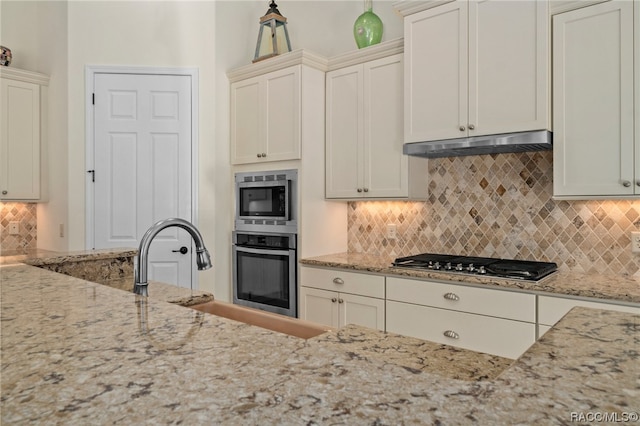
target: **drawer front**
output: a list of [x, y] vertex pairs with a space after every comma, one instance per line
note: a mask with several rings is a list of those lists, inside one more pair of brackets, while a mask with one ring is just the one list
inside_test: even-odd
[[517, 358], [529, 348], [536, 340], [536, 324], [490, 317], [404, 303], [387, 301], [386, 306], [386, 321], [387, 331], [439, 343], [491, 354], [513, 359]]
[[385, 299], [385, 277], [383, 276], [364, 274], [338, 270], [300, 267], [300, 285], [302, 286], [318, 288], [327, 290], [378, 298]]
[[640, 315], [640, 307], [627, 306], [605, 303], [577, 300], [558, 297], [544, 296], [538, 296], [538, 322], [543, 325], [552, 326], [556, 323], [571, 309], [577, 306], [594, 308], [598, 309], [613, 310], [632, 313]]
[[391, 300], [465, 312], [535, 323], [536, 319], [536, 304], [535, 295], [501, 290], [487, 289], [451, 284], [445, 284], [426, 281], [387, 277], [387, 300]]

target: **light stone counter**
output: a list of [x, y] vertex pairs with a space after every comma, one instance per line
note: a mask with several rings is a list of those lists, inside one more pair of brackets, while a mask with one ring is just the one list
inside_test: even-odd
[[[57, 252], [39, 249], [23, 251], [8, 252], [4, 251], [0, 257], [0, 265], [26, 264], [97, 283], [129, 292], [133, 292], [134, 280], [134, 258], [137, 254], [137, 250], [128, 248], [109, 249], [63, 252]], [[155, 281], [149, 281], [149, 296], [155, 299], [185, 306], [208, 302], [214, 299], [212, 293], [172, 285]]]
[[372, 255], [353, 253], [340, 253], [330, 255], [301, 259], [299, 263], [310, 266], [337, 268], [411, 278], [431, 279], [441, 281], [456, 281], [464, 284], [525, 291], [538, 294], [563, 295], [600, 299], [616, 302], [640, 304], [640, 278], [634, 276], [612, 275], [602, 275], [567, 272], [558, 272], [548, 276], [538, 282], [472, 275], [446, 273], [434, 271], [423, 271], [412, 269], [395, 268], [390, 265], [394, 259]]
[[[397, 364], [365, 351], [377, 343], [360, 328], [346, 328], [335, 334], [303, 340], [100, 285], [26, 265], [0, 266], [2, 379], [0, 404], [2, 424], [287, 424], [565, 424], [592, 413], [633, 417], [640, 409], [640, 316], [610, 311], [575, 308], [516, 362], [495, 378], [483, 381], [462, 381]], [[378, 346], [393, 348], [393, 337]]]

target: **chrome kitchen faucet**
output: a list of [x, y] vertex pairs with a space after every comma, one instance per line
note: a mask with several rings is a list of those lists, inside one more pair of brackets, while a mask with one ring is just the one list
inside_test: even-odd
[[148, 296], [148, 287], [147, 276], [148, 258], [150, 245], [155, 236], [164, 229], [171, 227], [179, 227], [185, 230], [190, 234], [194, 241], [196, 246], [196, 262], [199, 270], [205, 270], [212, 267], [210, 255], [204, 244], [202, 236], [195, 226], [186, 220], [179, 218], [169, 218], [158, 222], [148, 229], [141, 240], [138, 253], [137, 266], [135, 274], [134, 293], [143, 296]]

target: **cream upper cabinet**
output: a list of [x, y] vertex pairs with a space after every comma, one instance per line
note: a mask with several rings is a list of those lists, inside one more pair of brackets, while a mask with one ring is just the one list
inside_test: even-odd
[[405, 108], [404, 129], [404, 142], [414, 142], [544, 129], [549, 128], [548, 25], [547, 1], [464, 1], [452, 2], [406, 16], [404, 23], [405, 48], [404, 101]]
[[14, 69], [3, 69], [0, 75], [0, 201], [46, 201], [45, 181], [46, 177], [45, 156], [46, 152], [44, 147], [46, 119], [46, 87], [49, 78], [41, 74]]
[[301, 65], [296, 65], [232, 83], [231, 88], [231, 164], [241, 164], [300, 159], [301, 153]]
[[427, 189], [427, 167], [425, 159], [407, 157], [402, 153], [403, 133], [403, 55], [400, 53], [329, 71], [326, 76], [326, 197], [336, 199], [379, 198], [425, 198]]
[[[601, 198], [640, 195], [640, 136], [634, 134], [634, 126], [640, 125], [640, 100], [636, 99], [634, 113], [634, 83], [636, 92], [640, 95], [640, 82], [638, 61], [634, 68], [634, 8], [640, 9], [638, 2], [620, 1], [610, 1], [553, 16], [553, 57], [554, 159], [554, 196], [560, 198]], [[636, 25], [640, 25], [640, 10], [635, 10]], [[636, 61], [640, 55], [640, 47], [636, 46]], [[635, 40], [640, 35], [637, 30]]]

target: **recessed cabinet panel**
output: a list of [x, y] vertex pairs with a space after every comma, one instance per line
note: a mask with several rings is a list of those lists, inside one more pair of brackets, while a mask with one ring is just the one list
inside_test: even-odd
[[267, 155], [266, 159], [272, 161], [300, 158], [300, 85], [299, 68], [295, 67], [281, 72], [274, 73], [265, 79], [266, 89], [266, 117], [265, 121], [266, 129], [265, 151]]
[[553, 41], [554, 115], [554, 196], [574, 196], [583, 197], [624, 196], [640, 194], [640, 177], [633, 171], [639, 167], [634, 160], [634, 151], [638, 144], [634, 139], [634, 125], [633, 2], [621, 1], [613, 1], [560, 14], [553, 17], [554, 36]]
[[245, 163], [256, 161], [257, 155], [261, 148], [261, 120], [260, 111], [261, 103], [259, 78], [253, 78], [246, 81], [239, 82], [232, 85], [231, 98], [231, 138], [233, 142], [231, 145], [232, 153], [232, 161], [234, 164]]

